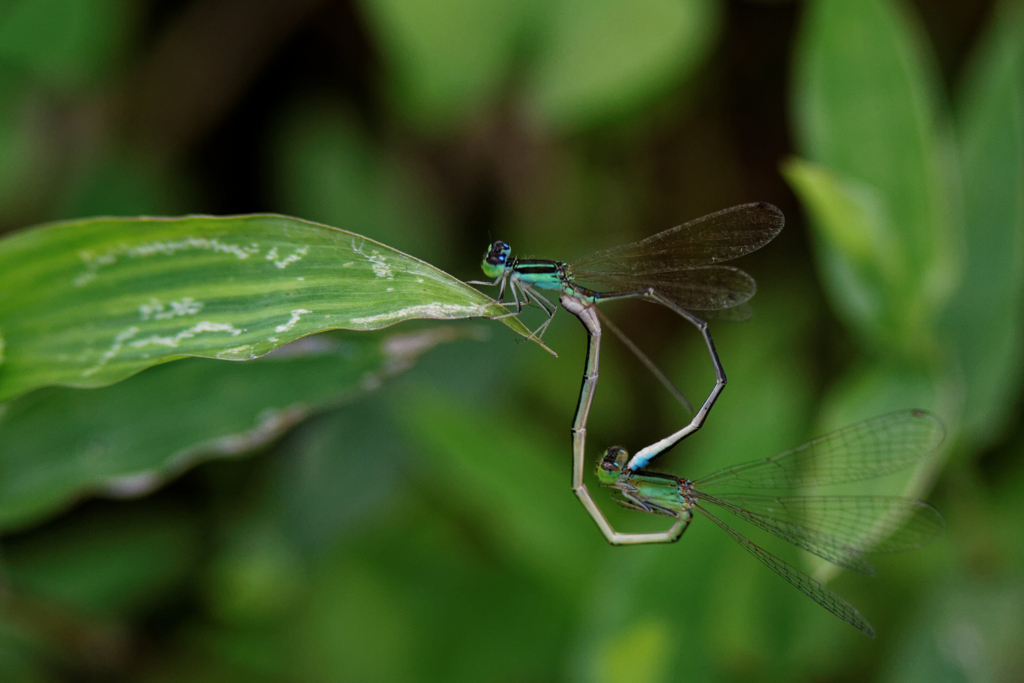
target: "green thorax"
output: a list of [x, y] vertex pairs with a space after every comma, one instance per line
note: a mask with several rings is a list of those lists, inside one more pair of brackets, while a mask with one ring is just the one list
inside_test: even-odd
[[624, 473], [624, 467], [629, 458], [628, 452], [622, 447], [615, 446], [607, 449], [597, 468], [598, 479], [602, 484], [617, 489], [625, 495], [627, 499], [649, 503], [656, 507], [677, 512], [688, 510], [692, 507], [692, 488], [689, 482], [670, 475], [654, 473], [641, 470], [633, 473]]
[[660, 475], [653, 473], [634, 473], [627, 481], [619, 484], [623, 491], [629, 490], [633, 498], [649, 503], [657, 507], [678, 512], [690, 509], [692, 503], [685, 491], [686, 486], [684, 481], [669, 475]]

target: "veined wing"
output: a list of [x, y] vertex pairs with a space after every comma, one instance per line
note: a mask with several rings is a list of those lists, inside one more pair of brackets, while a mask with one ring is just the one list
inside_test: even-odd
[[719, 519], [698, 503], [693, 507], [724, 530], [745, 549], [795, 587], [834, 615], [858, 629], [870, 637], [876, 636], [874, 630], [858, 611], [834, 592], [819, 582], [755, 544]]
[[935, 415], [922, 410], [906, 410], [885, 415], [858, 423], [790, 450], [764, 459], [728, 467], [694, 481], [694, 487], [703, 491], [722, 486], [770, 490], [795, 489], [820, 485], [844, 483], [880, 477], [912, 465], [939, 446], [944, 437], [944, 426]]
[[731, 495], [711, 496], [696, 490], [697, 498], [721, 506], [739, 517], [803, 549], [839, 566], [867, 575], [874, 575], [874, 569], [862, 554], [873, 552], [898, 552], [920, 547], [934, 540], [944, 531], [942, 516], [931, 506], [921, 501], [895, 497], [866, 496], [804, 497], [778, 497], [747, 495]]
[[654, 274], [644, 274], [573, 272], [574, 281], [598, 292], [629, 292], [641, 290], [651, 287], [684, 310], [713, 310], [726, 309], [742, 305], [754, 295], [757, 287], [752, 277], [740, 269], [728, 266], [703, 266]]
[[605, 273], [642, 277], [728, 261], [752, 252], [767, 244], [780, 232], [784, 224], [784, 217], [781, 211], [771, 204], [760, 202], [741, 205], [710, 214], [636, 242], [596, 252], [571, 264], [573, 272], [590, 274]]

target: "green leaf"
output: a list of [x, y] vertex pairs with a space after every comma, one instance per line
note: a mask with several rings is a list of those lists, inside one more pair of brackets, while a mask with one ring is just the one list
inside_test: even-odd
[[[0, 330], [7, 341], [7, 362], [0, 377], [0, 401], [45, 385], [94, 387], [120, 380], [146, 367], [185, 356], [249, 360], [303, 336], [329, 329], [373, 330], [414, 318], [453, 319], [502, 314], [505, 309], [483, 294], [426, 263], [357, 234], [275, 214], [251, 216], [117, 219], [100, 218], [43, 226], [0, 241]], [[502, 321], [523, 334], [528, 332], [514, 317]]]
[[964, 251], [965, 275], [944, 316], [944, 337], [951, 342], [965, 389], [963, 424], [971, 440], [996, 438], [1013, 409], [1014, 398], [1020, 389], [1024, 324], [1024, 51], [1024, 6], [1006, 2], [996, 14], [971, 64], [957, 103], [961, 166], [964, 191]]
[[821, 272], [827, 275], [823, 283], [838, 313], [861, 336], [861, 341], [870, 346], [883, 339], [893, 345], [921, 330], [928, 321], [920, 319], [924, 311], [919, 309], [902, 315], [888, 304], [901, 296], [900, 264], [895, 260], [894, 237], [888, 208], [879, 190], [871, 185], [843, 175], [826, 167], [798, 158], [791, 158], [782, 165], [783, 174], [802, 202], [815, 227]]
[[721, 9], [718, 0], [563, 0], [551, 5], [549, 25], [542, 28], [538, 39], [542, 44], [535, 64], [530, 95], [542, 119], [559, 128], [579, 128], [628, 113], [647, 103], [654, 96], [664, 93], [691, 73], [707, 53], [717, 36]]
[[96, 491], [123, 497], [144, 494], [193, 465], [212, 458], [238, 456], [266, 444], [307, 416], [380, 384], [382, 380], [407, 368], [418, 355], [432, 346], [457, 337], [454, 330], [442, 329], [381, 338], [368, 335], [321, 335], [303, 341], [269, 357], [249, 363], [226, 363], [197, 358], [152, 368], [127, 381], [93, 391], [48, 387], [7, 403], [0, 418], [0, 528], [23, 525], [64, 506], [70, 501]]
[[363, 3], [370, 28], [375, 31], [387, 65], [398, 104], [411, 121], [427, 128], [450, 128], [495, 97], [512, 64], [514, 49], [525, 19], [534, 4], [529, 0], [492, 0], [486, 3], [475, 0], [367, 0]]
[[[886, 321], [907, 321], [890, 335], [900, 339], [903, 352], [911, 351], [925, 333], [916, 323], [932, 320], [956, 283], [952, 215], [958, 207], [957, 194], [947, 183], [952, 163], [945, 127], [946, 113], [940, 99], [936, 66], [921, 37], [922, 31], [913, 19], [887, 0], [821, 0], [808, 4], [795, 64], [794, 107], [797, 137], [802, 155], [836, 175], [869, 186], [878, 192], [876, 203], [887, 220], [870, 229], [890, 236], [886, 248], [893, 265], [886, 267], [894, 278], [883, 304], [888, 310]], [[823, 240], [818, 244], [822, 279], [835, 279], [829, 291], [842, 297], [849, 284], [842, 277], [858, 270], [850, 265], [839, 277], [832, 272], [837, 260], [854, 258], [841, 249], [846, 245]], [[848, 311], [863, 307], [856, 302], [847, 302], [838, 307]], [[813, 222], [818, 232], [838, 232]], [[870, 288], [868, 283], [854, 289]]]

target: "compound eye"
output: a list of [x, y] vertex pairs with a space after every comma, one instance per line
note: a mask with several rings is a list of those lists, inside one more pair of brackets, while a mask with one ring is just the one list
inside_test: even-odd
[[486, 257], [486, 262], [491, 265], [504, 265], [507, 261], [510, 250], [509, 245], [503, 241], [495, 241], [492, 245], [489, 252]]
[[629, 456], [627, 451], [623, 447], [614, 446], [607, 449], [599, 465], [601, 469], [607, 472], [621, 472]]

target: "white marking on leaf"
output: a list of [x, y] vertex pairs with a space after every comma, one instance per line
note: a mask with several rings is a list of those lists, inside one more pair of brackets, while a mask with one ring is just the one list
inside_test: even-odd
[[296, 309], [291, 312], [291, 318], [286, 324], [278, 325], [275, 329], [276, 332], [281, 333], [288, 331], [294, 327], [300, 320], [302, 314], [309, 313], [312, 311], [305, 309]]
[[284, 269], [290, 264], [300, 260], [308, 251], [308, 247], [296, 248], [292, 254], [282, 259], [278, 255], [276, 246], [266, 255], [266, 260], [271, 261], [279, 268]]
[[237, 329], [229, 323], [216, 323], [208, 321], [202, 321], [191, 327], [181, 331], [173, 336], [161, 336], [153, 335], [149, 337], [131, 342], [130, 346], [134, 348], [142, 348], [150, 345], [163, 346], [175, 348], [184, 340], [192, 338], [199, 334], [206, 332], [226, 332], [234, 336], [241, 334], [242, 330]]
[[252, 345], [244, 345], [223, 350], [215, 355], [219, 359], [250, 359], [255, 357], [254, 349]]
[[104, 352], [98, 361], [95, 365], [83, 371], [82, 376], [89, 377], [97, 372], [119, 353], [123, 347], [125, 342], [133, 337], [140, 332], [140, 328], [132, 326], [122, 331], [115, 337], [114, 341], [108, 350]]
[[423, 318], [446, 319], [461, 317], [471, 317], [484, 316], [487, 306], [473, 304], [469, 305], [453, 304], [431, 303], [404, 308], [373, 316], [352, 318], [351, 322], [358, 325], [370, 326], [382, 323], [410, 318]]
[[151, 297], [149, 304], [141, 304], [139, 308], [141, 320], [147, 321], [151, 319], [160, 320], [170, 319], [179, 316], [192, 315], [198, 313], [204, 306], [204, 302], [196, 302], [192, 297], [185, 297], [178, 301], [170, 301], [166, 307], [156, 299]]
[[371, 267], [376, 277], [389, 279], [393, 279], [392, 267], [387, 263], [386, 258], [380, 254], [379, 250], [373, 249], [367, 255], [363, 250], [366, 241], [361, 242], [358, 248], [355, 245], [355, 241], [353, 238], [352, 243], [353, 251], [365, 257], [371, 263]]
[[122, 253], [130, 258], [138, 258], [156, 255], [172, 255], [178, 251], [197, 250], [209, 250], [215, 253], [222, 253], [236, 256], [240, 260], [244, 260], [255, 254], [259, 253], [258, 245], [245, 246], [236, 244], [222, 242], [215, 238], [195, 238], [190, 236], [176, 241], [157, 241], [131, 246], [125, 245], [121, 247]]
[[180, 251], [195, 250], [204, 250], [233, 255], [241, 261], [259, 253], [259, 245], [254, 243], [248, 246], [222, 242], [216, 238], [204, 238], [186, 237], [180, 240], [148, 242], [134, 245], [122, 244], [99, 254], [87, 250], [78, 253], [86, 269], [73, 280], [74, 286], [82, 286], [96, 278], [99, 270], [103, 267], [116, 263], [119, 257], [136, 258], [143, 258], [155, 255], [172, 255]]

